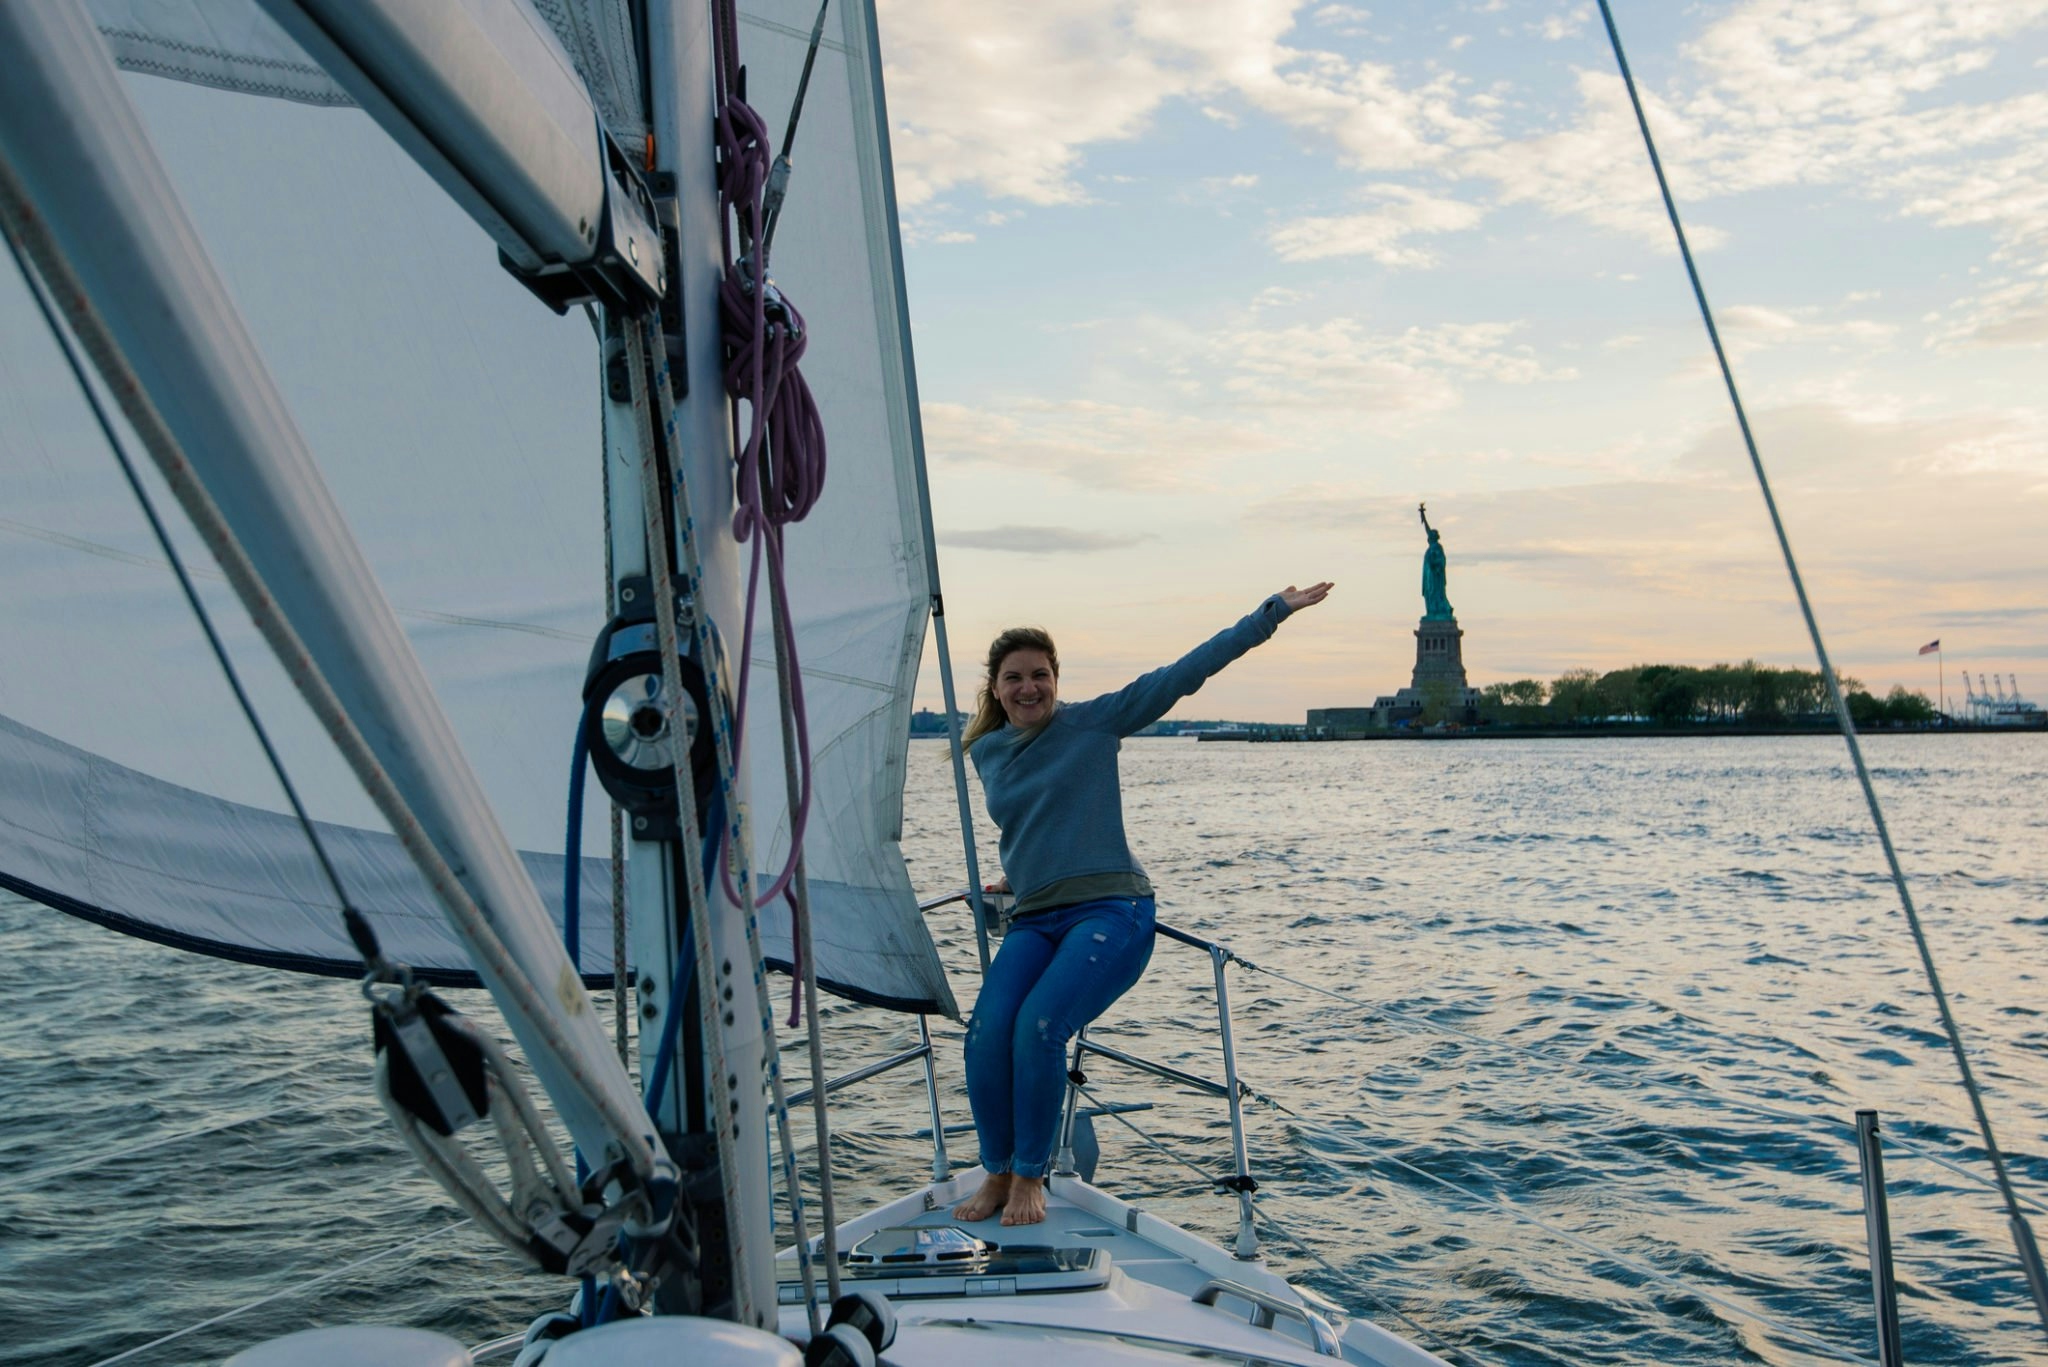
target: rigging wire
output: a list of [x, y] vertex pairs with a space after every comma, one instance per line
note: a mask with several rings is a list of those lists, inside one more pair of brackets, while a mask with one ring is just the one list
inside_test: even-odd
[[1908, 886], [1850, 716], [1802, 578], [1706, 295], [1608, 2], [1599, 0], [1601, 15], [1645, 145], [1680, 253], [1806, 626], [1896, 890], [2006, 1207], [2010, 1230], [2044, 1333], [2048, 1333], [2048, 1277], [2030, 1227], [2021, 1211], [1931, 949]]
[[307, 1291], [389, 1257], [405, 1252], [474, 1222], [470, 1216], [463, 1216], [426, 1233], [379, 1252], [368, 1255], [309, 1279], [96, 1362], [90, 1367], [109, 1367], [285, 1298]]
[[7, 233], [8, 250], [68, 366], [187, 601], [232, 692], [309, 843], [320, 868], [344, 915], [356, 909], [249, 695], [139, 474], [88, 376], [67, 332], [61, 327], [42, 280], [34, 273], [12, 233]]

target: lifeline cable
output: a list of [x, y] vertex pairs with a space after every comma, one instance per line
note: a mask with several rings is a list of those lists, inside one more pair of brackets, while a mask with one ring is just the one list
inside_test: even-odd
[[1327, 1125], [1247, 1087], [1246, 1094], [1295, 1120], [1300, 1125], [1321, 1131], [1327, 1139], [1367, 1162], [1385, 1162], [1478, 1203], [1490, 1205], [1598, 1259], [1610, 1260], [1644, 1277], [1699, 1298], [1760, 1325], [1793, 1338], [1830, 1357], [1853, 1363], [1868, 1363], [1872, 1360], [1830, 1343], [1808, 1331], [1766, 1319], [1762, 1315], [1716, 1293], [1691, 1285], [1643, 1260], [1602, 1247], [1525, 1210], [1506, 1197], [1475, 1192], [1397, 1156], [1375, 1153], [1348, 1137], [1331, 1131]]
[[[1680, 1082], [1644, 1075], [1608, 1065], [1560, 1057], [1545, 1050], [1472, 1031], [1378, 1003], [1362, 1002], [1334, 990], [1245, 959], [1218, 945], [1240, 967], [1336, 1001], [1353, 1010], [1410, 1027], [1431, 1030], [1469, 1043], [1513, 1053], [1543, 1065], [1621, 1082], [1633, 1088], [1651, 1087], [1688, 1098], [1709, 1098], [1764, 1117], [1803, 1125], [1853, 1130], [1853, 1123], [1827, 1116], [1805, 1115], [1739, 1095], [1732, 1097], [1705, 1087], [1697, 1090]], [[1967, 1180], [1997, 1190], [1996, 1181], [1887, 1130], [1885, 1142], [1941, 1166]], [[2039, 1212], [2048, 1213], [2048, 1207], [2022, 1194], [2019, 1202]]]
[[[1766, 1328], [1804, 1342], [1824, 1354], [1847, 1362], [1866, 1363], [1870, 1362], [1797, 1327], [1774, 1321], [1715, 1294], [1691, 1285], [1647, 1263], [1597, 1245], [1524, 1210], [1504, 1197], [1482, 1195], [1397, 1157], [1375, 1153], [1324, 1124], [1240, 1082], [1242, 1093], [1294, 1119], [1298, 1124], [1324, 1133], [1331, 1141], [1370, 1162], [1384, 1161], [1478, 1203], [1491, 1204], [1511, 1216], [1595, 1257], [1616, 1262], [1645, 1277], [1720, 1306]], [[1165, 1156], [1193, 1172], [1212, 1186], [1221, 1182], [1116, 1111], [1110, 1109], [1083, 1085], [1075, 1090]], [[1412, 1328], [1442, 1342], [1393, 1307], [1388, 1307]], [[1299, 1240], [1290, 1235], [1290, 1241], [1301, 1247]]]
[[[1116, 1103], [1105, 1103], [1080, 1084], [1075, 1084], [1075, 1090], [1095, 1106], [1098, 1113], [1107, 1115], [1122, 1124], [1163, 1156], [1190, 1170], [1213, 1192], [1222, 1180], [1210, 1175], [1198, 1165], [1128, 1119]], [[1447, 1351], [1452, 1351], [1441, 1335], [1417, 1322], [1405, 1312], [1341, 1272], [1289, 1232], [1281, 1229], [1289, 1241], [1305, 1252], [1327, 1270], [1350, 1283], [1377, 1307], [1397, 1319], [1410, 1330]], [[1278, 1222], [1269, 1214], [1259, 1209], [1254, 1199], [1254, 1210], [1269, 1224], [1279, 1228]]]
[[[288, 1102], [263, 1111], [251, 1112], [160, 1134], [147, 1143], [112, 1146], [86, 1156], [40, 1168], [30, 1169], [0, 1177], [0, 1193], [41, 1184], [69, 1173], [156, 1151], [184, 1141], [230, 1130], [291, 1114], [314, 1111], [318, 1108], [357, 1096], [353, 1091], [330, 1093], [307, 1100]], [[317, 1060], [310, 1060], [278, 1075], [280, 1079], [291, 1078], [316, 1066]]]
[[1844, 698], [1826, 649], [1727, 358], [1619, 36], [1608, 0], [1599, 0], [1601, 13], [1701, 315], [1806, 626], [1895, 887], [2006, 1206], [2010, 1231], [2044, 1333], [2048, 1333], [2048, 1273], [2016, 1196], [1927, 939], [1914, 904]]

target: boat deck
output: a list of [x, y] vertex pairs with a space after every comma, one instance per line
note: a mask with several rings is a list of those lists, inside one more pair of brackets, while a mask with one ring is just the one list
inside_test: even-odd
[[[1345, 1324], [1341, 1308], [1310, 1300], [1258, 1260], [1240, 1261], [1215, 1245], [1081, 1181], [1055, 1177], [1049, 1185], [1047, 1221], [1033, 1226], [1003, 1227], [999, 1218], [970, 1223], [955, 1219], [950, 1209], [978, 1188], [982, 1174], [976, 1169], [896, 1201], [839, 1227], [842, 1289], [871, 1288], [886, 1294], [899, 1316], [899, 1338], [884, 1357], [898, 1367], [957, 1367], [964, 1353], [983, 1360], [1047, 1362], [1057, 1352], [1070, 1367], [1099, 1363], [1159, 1362], [1196, 1356], [1207, 1362], [1309, 1366], [1340, 1361], [1363, 1367], [1442, 1367], [1439, 1359], [1361, 1319]], [[793, 1248], [778, 1258], [782, 1332], [799, 1339], [808, 1334]]]

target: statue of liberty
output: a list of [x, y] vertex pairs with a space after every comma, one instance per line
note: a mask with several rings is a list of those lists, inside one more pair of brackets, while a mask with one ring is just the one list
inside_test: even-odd
[[1454, 620], [1455, 614], [1447, 595], [1447, 557], [1440, 540], [1440, 533], [1429, 525], [1426, 514], [1426, 504], [1418, 504], [1418, 512], [1430, 542], [1423, 558], [1422, 590], [1425, 601], [1424, 621]]

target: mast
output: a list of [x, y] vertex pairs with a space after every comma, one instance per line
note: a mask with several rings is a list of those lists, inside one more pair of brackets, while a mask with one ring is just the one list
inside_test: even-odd
[[[675, 477], [689, 492], [702, 580], [698, 604], [735, 655], [742, 636], [742, 566], [732, 535], [732, 451], [716, 308], [723, 267], [712, 136], [714, 43], [709, 6], [680, 0], [651, 0], [646, 9], [646, 44], [653, 152], [652, 188], [669, 255], [673, 309], [662, 310], [670, 361], [682, 369], [675, 400]], [[744, 910], [726, 895], [722, 878], [706, 882], [714, 940], [709, 953], [729, 1010], [699, 1009], [694, 1029], [719, 1036], [694, 1040], [697, 1049], [726, 1058], [735, 1170], [724, 1175], [741, 1208], [725, 1212], [736, 1313], [745, 1322], [772, 1328], [775, 1306], [765, 1042], [756, 1010]], [[633, 840], [628, 857], [629, 912], [642, 985], [652, 980], [656, 1009], [673, 1009], [687, 993], [687, 983], [670, 981], [677, 957], [655, 951], [679, 913], [687, 884], [674, 859], [696, 856], [688, 833], [680, 844]], [[637, 479], [620, 480], [621, 466], [612, 464], [614, 490], [624, 483], [633, 515], [612, 517], [614, 566], [649, 563]], [[671, 1107], [659, 1119], [664, 1129], [689, 1117]], [[744, 803], [743, 773], [733, 775], [736, 799]], [[732, 858], [745, 868], [752, 852], [740, 849]], [[643, 1033], [657, 1025], [642, 1009]]]

